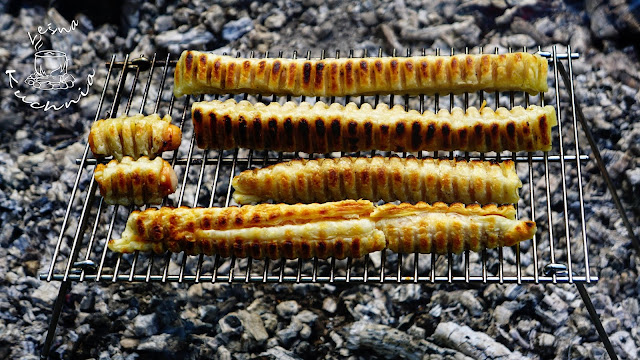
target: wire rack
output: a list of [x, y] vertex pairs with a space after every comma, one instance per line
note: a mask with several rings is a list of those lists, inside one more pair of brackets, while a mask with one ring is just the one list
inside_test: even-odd
[[[192, 256], [168, 253], [161, 255], [138, 253], [124, 255], [111, 252], [106, 246], [108, 239], [119, 236], [133, 208], [106, 204], [97, 192], [93, 173], [97, 160], [91, 157], [88, 145], [77, 162], [79, 168], [49, 267], [39, 278], [48, 281], [145, 282], [310, 283], [435, 283], [470, 282], [489, 283], [593, 282], [598, 280], [590, 268], [581, 168], [590, 158], [580, 150], [573, 86], [572, 60], [579, 57], [568, 46], [565, 53], [558, 53], [554, 46], [550, 51], [537, 50], [550, 64], [550, 91], [543, 95], [532, 96], [519, 92], [482, 92], [442, 96], [372, 96], [332, 98], [239, 95], [234, 98], [256, 102], [317, 101], [361, 104], [367, 102], [375, 106], [381, 102], [421, 111], [445, 108], [477, 106], [507, 107], [550, 104], [555, 106], [559, 125], [553, 129], [553, 150], [549, 152], [487, 153], [437, 152], [401, 153], [377, 152], [317, 154], [283, 153], [237, 149], [229, 151], [200, 150], [195, 145], [190, 116], [192, 102], [229, 97], [189, 96], [176, 99], [172, 94], [174, 61], [170, 55], [163, 59], [129, 58], [119, 61], [112, 57], [94, 120], [128, 114], [134, 109], [141, 113], [170, 114], [183, 131], [182, 145], [177, 151], [163, 154], [179, 175], [178, 191], [164, 200], [163, 206], [233, 206], [230, 179], [241, 171], [296, 158], [385, 155], [500, 160], [515, 160], [518, 175], [524, 183], [517, 208], [519, 217], [536, 220], [539, 229], [534, 238], [513, 247], [459, 254], [396, 254], [387, 250], [356, 259], [277, 260], [222, 258], [218, 256]], [[568, 77], [563, 84], [557, 72], [568, 66]], [[366, 51], [356, 55], [352, 49], [347, 56], [369, 57]], [[324, 51], [319, 54], [306, 53], [307, 58], [327, 56]], [[249, 53], [249, 57], [270, 57], [269, 52], [262, 54]], [[425, 55], [434, 53], [423, 49], [419, 53]], [[434, 55], [445, 56], [437, 49]], [[299, 57], [294, 50], [292, 58]], [[408, 49], [405, 56], [413, 55]], [[340, 57], [339, 51], [332, 55]]]

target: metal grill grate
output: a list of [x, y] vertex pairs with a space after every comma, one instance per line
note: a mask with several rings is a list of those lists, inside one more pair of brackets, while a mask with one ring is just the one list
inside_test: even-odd
[[[568, 48], [560, 55], [554, 46], [550, 52], [537, 51], [549, 59], [552, 86], [546, 96], [530, 96], [520, 92], [470, 93], [454, 96], [372, 96], [314, 99], [241, 95], [235, 98], [259, 102], [308, 101], [341, 102], [401, 104], [407, 109], [419, 110], [474, 106], [479, 107], [485, 102], [492, 107], [551, 103], [556, 107], [559, 125], [553, 129], [553, 150], [549, 152], [493, 153], [429, 152], [411, 153], [367, 152], [348, 154], [354, 156], [390, 155], [498, 160], [511, 159], [517, 163], [517, 171], [524, 184], [517, 216], [536, 220], [539, 230], [534, 238], [514, 247], [483, 251], [478, 254], [467, 251], [460, 255], [410, 254], [398, 255], [386, 250], [357, 259], [270, 260], [223, 258], [216, 256], [188, 256], [183, 253], [158, 255], [138, 253], [124, 255], [111, 252], [106, 246], [107, 240], [120, 234], [132, 208], [108, 205], [96, 193], [97, 185], [92, 175], [97, 159], [90, 158], [88, 145], [78, 162], [79, 169], [48, 271], [40, 275], [41, 279], [61, 281], [206, 282], [394, 283], [489, 282], [539, 283], [544, 282], [592, 282], [598, 279], [590, 270], [581, 168], [589, 157], [580, 151], [573, 87], [572, 59], [579, 57]], [[115, 54], [107, 65], [109, 69], [95, 118], [115, 117], [138, 106], [141, 113], [168, 113], [178, 120], [184, 135], [181, 149], [163, 155], [177, 170], [180, 185], [177, 192], [165, 199], [164, 205], [181, 206], [232, 206], [230, 179], [241, 171], [294, 158], [308, 158], [332, 156], [327, 154], [281, 153], [240, 149], [229, 151], [200, 150], [195, 146], [191, 123], [188, 119], [192, 102], [214, 98], [204, 96], [175, 99], [172, 95], [173, 71], [175, 64], [169, 55], [163, 60], [141, 58], [116, 62]], [[568, 66], [568, 80], [561, 86], [557, 70], [565, 68], [561, 61]], [[152, 81], [154, 76], [161, 76], [159, 83]], [[310, 59], [312, 55], [309, 50], [305, 56]], [[347, 56], [354, 57], [353, 49]]]

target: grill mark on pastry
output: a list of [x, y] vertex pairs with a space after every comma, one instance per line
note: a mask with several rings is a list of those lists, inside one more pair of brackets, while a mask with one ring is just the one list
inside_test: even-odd
[[348, 125], [348, 134], [352, 136], [356, 136], [357, 134], [357, 126], [358, 124], [354, 121], [350, 121]]
[[548, 135], [547, 126], [547, 119], [546, 115], [542, 115], [539, 119], [539, 127], [541, 138], [541, 142], [544, 144], [550, 144], [551, 140]]
[[260, 145], [258, 146], [264, 147], [264, 142], [262, 138], [262, 123], [261, 118], [257, 114], [253, 122], [253, 128], [254, 142], [258, 144]]
[[350, 88], [354, 86], [353, 69], [353, 64], [352, 60], [348, 60], [345, 64], [346, 73], [345, 76], [345, 82], [346, 88]]
[[185, 60], [185, 68], [186, 72], [190, 72], [192, 70], [193, 60], [193, 53], [190, 51], [188, 51]]
[[305, 62], [303, 66], [303, 83], [304, 87], [306, 87], [310, 84], [311, 70], [311, 63], [309, 62]]
[[239, 118], [238, 126], [239, 136], [239, 140], [240, 140], [238, 145], [242, 146], [246, 146], [247, 142], [247, 122], [243, 115], [240, 115]]
[[276, 59], [273, 63], [272, 68], [272, 73], [274, 76], [278, 75], [279, 71], [280, 71], [281, 63], [280, 61]]
[[325, 135], [325, 125], [323, 120], [321, 119], [316, 119], [315, 124], [315, 129], [317, 142], [316, 147], [315, 149], [312, 149], [316, 152], [323, 153], [327, 151], [328, 151], [327, 143]]
[[449, 150], [451, 147], [451, 141], [450, 137], [451, 129], [449, 125], [444, 123], [441, 127], [442, 139], [443, 144], [443, 148]]
[[434, 138], [435, 133], [436, 129], [435, 127], [435, 123], [431, 122], [430, 122], [427, 127], [427, 129], [425, 137], [425, 142], [427, 143], [431, 143]]
[[366, 121], [364, 125], [365, 141], [366, 148], [367, 147], [371, 147], [373, 143], [373, 132], [372, 134], [373, 128], [373, 123], [370, 121]]
[[341, 132], [341, 127], [340, 120], [338, 119], [333, 119], [331, 123], [331, 133], [332, 137], [328, 137], [329, 142], [334, 146], [335, 146], [341, 142], [340, 134]]
[[218, 142], [217, 139], [217, 118], [215, 113], [210, 111], [209, 115], [210, 121], [210, 142], [211, 142], [210, 146], [215, 148], [221, 146]]
[[313, 152], [313, 150], [310, 145], [309, 134], [309, 126], [307, 121], [305, 118], [301, 118], [303, 119], [300, 119], [298, 130], [300, 134], [300, 137], [302, 141], [300, 145], [301, 145], [301, 149], [306, 152]]
[[268, 121], [268, 135], [266, 139], [265, 140], [265, 146], [270, 149], [273, 145], [278, 143], [277, 133], [278, 133], [277, 119], [276, 119], [272, 117]]
[[323, 62], [318, 62], [316, 65], [315, 80], [315, 88], [317, 89], [321, 89], [319, 88], [324, 87], [324, 73], [323, 73], [325, 65]]

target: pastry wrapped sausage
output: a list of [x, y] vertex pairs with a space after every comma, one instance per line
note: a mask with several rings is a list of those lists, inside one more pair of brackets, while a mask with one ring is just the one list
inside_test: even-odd
[[233, 199], [240, 204], [245, 204], [273, 200], [277, 202], [294, 203], [300, 202], [304, 203], [334, 201], [345, 199], [361, 199], [390, 202], [396, 201], [413, 202], [423, 201], [429, 203], [440, 201], [450, 203], [458, 202], [467, 203], [517, 203], [519, 198], [518, 190], [522, 184], [516, 173], [514, 161], [499, 162], [455, 160], [427, 158], [423, 159], [390, 157], [357, 158], [348, 157], [311, 160], [295, 160], [270, 166], [260, 169], [247, 170], [233, 178], [232, 184], [235, 188]]
[[99, 185], [100, 193], [108, 204], [133, 205], [141, 206], [145, 204], [160, 204], [165, 196], [175, 192], [177, 185], [177, 176], [170, 164], [158, 156], [153, 161], [144, 156], [136, 160], [125, 156], [120, 162], [113, 160], [106, 165], [99, 163], [96, 167], [94, 176]]
[[188, 94], [228, 94], [249, 93], [302, 96], [334, 96], [388, 94], [423, 94], [427, 95], [472, 92], [481, 90], [492, 91], [525, 91], [532, 95], [547, 91], [548, 60], [538, 55], [523, 53], [473, 55], [397, 57], [371, 58], [350, 58], [317, 60], [272, 58], [256, 59], [238, 58], [194, 51], [183, 51], [177, 64], [174, 75], [174, 93], [176, 97]]
[[486, 107], [479, 109], [469, 107], [466, 112], [456, 107], [451, 113], [443, 109], [436, 114], [430, 111], [420, 113], [414, 110], [406, 111], [399, 104], [390, 109], [386, 104], [379, 104], [375, 109], [365, 102], [360, 108], [352, 102], [345, 106], [335, 103], [329, 106], [321, 102], [313, 104], [288, 102], [283, 105], [274, 102], [268, 105], [260, 103], [255, 104], [231, 99], [226, 101], [197, 102], [191, 107], [197, 146], [204, 149], [230, 149], [238, 147], [279, 151], [301, 151], [309, 153], [324, 153], [336, 151], [363, 151], [370, 150], [393, 151], [448, 151], [453, 150], [486, 152], [493, 151], [549, 151], [552, 145], [551, 128], [557, 124], [555, 109], [551, 106], [540, 107], [532, 105], [525, 109], [518, 106], [512, 109], [500, 108], [496, 110]]
[[332, 256], [341, 259], [347, 257], [360, 257], [368, 253], [381, 250], [386, 246], [383, 234], [368, 217], [374, 206], [368, 201], [343, 201], [335, 203], [300, 205], [268, 204], [226, 208], [166, 208], [135, 211], [130, 214], [126, 227], [120, 239], [111, 239], [108, 245], [111, 250], [116, 252], [151, 251], [161, 253], [167, 250], [174, 252], [184, 251], [188, 254], [200, 254], [245, 257], [278, 259], [283, 258], [310, 258], [316, 256], [323, 259]]
[[376, 223], [376, 228], [384, 232], [388, 248], [397, 253], [432, 253], [445, 254], [449, 252], [460, 254], [463, 250], [480, 251], [485, 248], [494, 248], [504, 246], [512, 246], [522, 241], [532, 238], [536, 231], [536, 224], [532, 221], [515, 220], [515, 208], [511, 205], [504, 206], [488, 205], [482, 206], [475, 204], [466, 206], [460, 203], [449, 205], [442, 203], [431, 205], [420, 203], [415, 205], [405, 204], [387, 204], [377, 207], [370, 216]]
[[132, 116], [123, 115], [119, 117], [99, 120], [92, 125], [89, 136], [89, 145], [94, 155], [99, 157], [112, 156], [120, 161], [125, 155], [136, 159], [143, 155], [152, 158], [164, 151], [175, 150], [180, 146], [182, 133], [179, 127], [171, 124], [171, 118], [168, 114], [161, 118], [156, 114], [146, 116], [139, 114]]

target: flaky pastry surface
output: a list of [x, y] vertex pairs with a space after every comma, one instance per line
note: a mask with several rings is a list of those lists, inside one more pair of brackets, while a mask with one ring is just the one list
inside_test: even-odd
[[359, 107], [352, 102], [345, 106], [335, 103], [328, 105], [322, 102], [296, 104], [290, 101], [283, 105], [273, 102], [268, 105], [230, 99], [225, 101], [195, 102], [192, 107], [192, 115], [197, 145], [203, 149], [232, 149], [237, 147], [253, 149], [267, 149], [277, 151], [301, 151], [309, 153], [326, 153], [336, 151], [365, 151], [370, 150], [393, 151], [449, 151], [453, 150], [487, 152], [492, 151], [550, 151], [552, 144], [551, 130], [557, 123], [555, 109], [551, 106], [543, 107], [532, 105], [527, 108], [517, 106], [512, 109], [500, 108], [496, 110], [486, 107], [479, 109], [470, 106], [466, 112], [459, 108], [454, 108], [452, 112], [442, 109], [437, 113], [426, 111], [422, 114], [415, 110], [407, 111], [399, 104], [391, 108], [381, 103], [375, 109], [365, 102]]
[[125, 155], [136, 159], [142, 156], [153, 158], [164, 151], [177, 149], [181, 142], [182, 133], [179, 127], [171, 124], [171, 117], [167, 114], [161, 119], [158, 114], [147, 115], [138, 114], [131, 116], [123, 115], [119, 117], [98, 120], [92, 125], [89, 136], [89, 145], [94, 155], [98, 157], [112, 156], [120, 161]]
[[141, 206], [145, 204], [160, 204], [165, 196], [175, 192], [177, 185], [177, 176], [170, 164], [158, 156], [152, 161], [146, 155], [134, 161], [131, 157], [125, 156], [121, 161], [113, 160], [106, 164], [97, 164], [95, 171], [95, 179], [98, 183], [101, 194], [108, 204], [133, 205]]
[[271, 58], [257, 59], [238, 58], [195, 51], [183, 51], [177, 64], [174, 75], [174, 96], [179, 97], [186, 94], [228, 94], [248, 93], [302, 96], [335, 96], [385, 94], [423, 94], [428, 95], [483, 91], [525, 91], [533, 95], [548, 90], [547, 79], [548, 65], [546, 59], [538, 55], [519, 52], [507, 54], [462, 54], [451, 56], [431, 56], [327, 59], [319, 60]]
[[518, 189], [523, 185], [516, 174], [514, 162], [509, 160], [501, 162], [455, 160], [427, 158], [423, 159], [393, 157], [389, 158], [376, 156], [372, 158], [343, 157], [308, 160], [294, 160], [258, 169], [247, 170], [234, 177], [232, 183], [234, 188], [233, 199], [240, 204], [249, 204], [270, 200], [287, 203], [305, 203], [335, 201], [343, 199], [361, 199], [390, 202], [396, 201], [415, 202], [421, 201], [432, 203], [439, 201], [450, 203], [458, 202], [467, 203], [517, 203], [519, 199]]
[[[458, 253], [466, 249], [475, 251], [502, 246], [510, 246], [532, 237], [536, 230], [535, 222], [515, 220], [515, 210], [513, 206], [445, 204], [388, 204], [374, 208], [372, 202], [347, 200], [342, 202], [304, 205], [263, 204], [257, 212], [257, 206], [245, 206], [238, 208], [236, 217], [229, 217], [228, 208], [177, 208], [150, 209], [131, 212], [121, 239], [110, 239], [108, 247], [115, 252], [152, 251], [159, 253], [166, 251], [213, 255], [262, 258], [298, 258], [357, 257], [386, 248], [399, 253], [427, 252], [446, 253], [450, 251]], [[346, 205], [349, 210], [332, 210]], [[308, 214], [300, 218], [295, 214]]]

